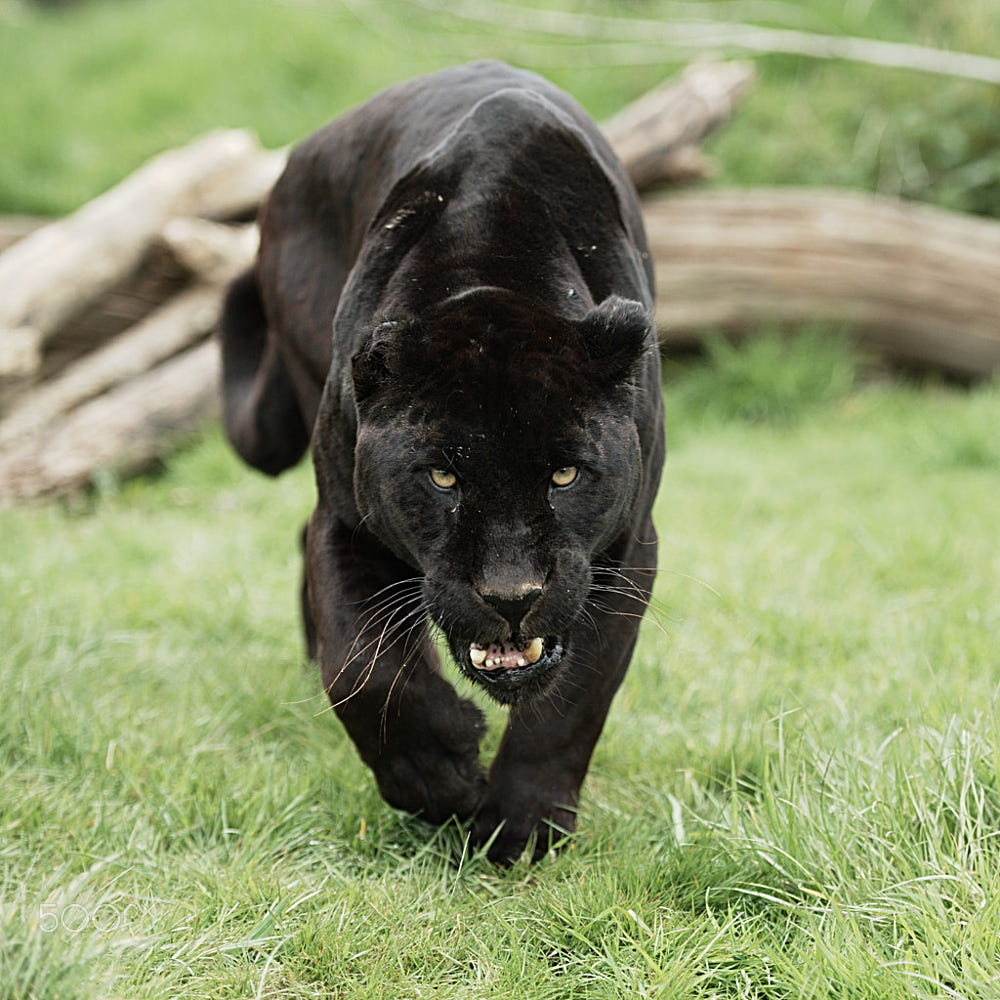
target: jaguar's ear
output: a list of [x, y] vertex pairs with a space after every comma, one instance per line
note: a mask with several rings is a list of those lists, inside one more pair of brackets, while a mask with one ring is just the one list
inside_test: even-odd
[[399, 341], [403, 328], [409, 324], [399, 321], [387, 321], [377, 324], [364, 341], [361, 348], [352, 358], [352, 376], [356, 404], [360, 406], [366, 402], [380, 390], [393, 384], [398, 368]]
[[643, 356], [655, 343], [654, 325], [650, 311], [639, 302], [613, 295], [606, 299], [588, 313], [579, 324], [584, 346], [598, 376], [609, 384], [621, 384], [631, 382], [637, 374]]

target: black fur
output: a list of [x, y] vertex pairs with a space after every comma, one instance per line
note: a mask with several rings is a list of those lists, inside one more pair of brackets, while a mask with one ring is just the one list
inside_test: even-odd
[[[333, 706], [389, 802], [439, 823], [452, 815], [471, 820], [473, 837], [499, 862], [514, 859], [531, 843], [536, 858], [573, 825], [579, 790], [611, 702], [627, 667], [655, 573], [656, 539], [650, 515], [664, 456], [658, 358], [652, 324], [652, 273], [637, 198], [604, 137], [577, 104], [540, 78], [496, 63], [477, 63], [390, 88], [315, 134], [294, 151], [261, 216], [262, 240], [256, 272], [233, 283], [223, 318], [225, 422], [235, 448], [249, 463], [273, 475], [299, 460], [310, 432], [319, 499], [306, 533], [306, 632]], [[426, 630], [428, 619], [442, 631], [461, 670], [511, 709], [508, 727], [487, 777], [478, 762], [483, 716], [442, 677]], [[495, 669], [473, 663], [470, 648], [518, 649], [535, 637], [534, 662]]]

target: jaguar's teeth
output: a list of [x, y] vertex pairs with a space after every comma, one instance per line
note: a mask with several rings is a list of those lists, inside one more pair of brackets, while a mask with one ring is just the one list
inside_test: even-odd
[[522, 652], [525, 660], [527, 664], [532, 664], [536, 662], [541, 658], [543, 651], [543, 639], [535, 636]]
[[503, 642], [486, 644], [475, 642], [469, 643], [469, 660], [474, 668], [487, 671], [503, 669], [515, 669], [522, 668], [535, 664], [542, 658], [544, 651], [544, 638], [537, 637], [528, 641], [515, 643]]

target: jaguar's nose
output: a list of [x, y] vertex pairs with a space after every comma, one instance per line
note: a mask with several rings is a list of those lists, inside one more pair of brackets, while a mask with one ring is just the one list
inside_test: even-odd
[[505, 593], [487, 590], [478, 592], [485, 603], [507, 621], [513, 634], [518, 634], [523, 620], [531, 610], [542, 594], [542, 587], [535, 584], [529, 584], [515, 592]]

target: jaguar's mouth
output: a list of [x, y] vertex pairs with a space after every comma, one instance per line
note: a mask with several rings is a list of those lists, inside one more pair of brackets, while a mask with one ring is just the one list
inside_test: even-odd
[[480, 671], [491, 672], [497, 670], [521, 669], [537, 663], [545, 651], [545, 641], [541, 636], [520, 642], [511, 642], [492, 643], [486, 645], [474, 642], [470, 644], [469, 657], [473, 667]]
[[498, 701], [510, 704], [531, 697], [531, 692], [541, 690], [545, 685], [545, 678], [565, 655], [565, 645], [558, 636], [525, 638], [516, 637], [508, 641], [487, 643], [471, 642], [466, 651], [466, 664], [471, 676], [480, 681]]

